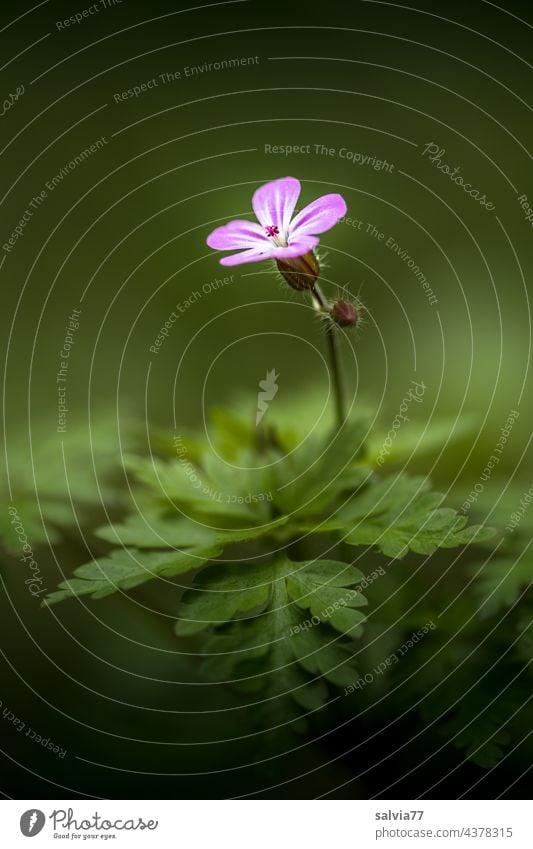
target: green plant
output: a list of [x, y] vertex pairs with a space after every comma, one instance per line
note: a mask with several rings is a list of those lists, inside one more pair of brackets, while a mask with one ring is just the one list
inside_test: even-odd
[[[387, 474], [382, 469], [393, 448], [410, 452], [409, 440], [369, 435], [366, 419], [347, 417], [339, 347], [342, 334], [358, 326], [361, 306], [340, 297], [328, 298], [319, 286], [320, 264], [314, 252], [320, 234], [334, 226], [347, 210], [340, 194], [325, 195], [295, 214], [300, 182], [289, 176], [257, 189], [252, 200], [257, 222], [236, 220], [219, 226], [206, 240], [217, 251], [241, 251], [221, 258], [223, 266], [272, 259], [285, 282], [308, 299], [324, 324], [332, 381], [336, 427], [320, 434], [317, 428], [306, 434], [291, 426], [263, 422], [267, 402], [277, 393], [275, 369], [262, 382], [255, 421], [223, 409], [214, 411], [207, 437], [176, 435], [171, 439], [159, 434], [147, 455], [135, 454], [124, 457], [133, 504], [122, 519], [99, 528], [95, 535], [117, 547], [110, 555], [82, 565], [45, 600], [47, 605], [86, 595], [96, 598], [133, 589], [153, 579], [182, 589], [175, 613], [177, 636], [202, 655], [202, 674], [210, 681], [234, 686], [270, 713], [271, 724], [300, 723], [306, 715], [322, 708], [331, 698], [330, 687], [348, 690], [358, 679], [359, 642], [364, 632], [367, 574], [354, 563], [370, 564], [373, 550], [391, 561], [429, 556], [438, 550], [488, 541], [493, 532], [481, 525], [467, 526], [467, 518], [443, 503], [443, 498], [424, 476], [412, 476], [400, 470]], [[432, 437], [438, 445], [447, 430], [446, 424]]]
[[244, 419], [218, 409], [215, 413], [209, 439], [175, 437], [175, 456], [126, 456], [136, 507], [125, 519], [96, 530], [97, 536], [118, 546], [109, 556], [82, 565], [47, 598], [47, 605], [75, 596], [102, 597], [114, 592], [128, 591], [151, 579], [184, 581], [182, 600], [176, 612], [176, 634], [195, 645], [203, 656], [202, 673], [211, 681], [228, 682], [242, 691], [258, 693], [264, 699], [281, 697], [290, 718], [322, 706], [329, 698], [328, 686], [346, 687], [357, 678], [357, 643], [363, 631], [366, 600], [359, 586], [366, 576], [353, 563], [359, 547], [372, 548], [394, 560], [488, 539], [493, 532], [479, 525], [466, 527], [467, 519], [442, 503], [443, 496], [431, 490], [428, 480], [403, 474], [379, 475], [365, 453], [365, 423], [347, 421], [339, 430], [300, 441], [293, 428], [269, 428], [261, 432]]

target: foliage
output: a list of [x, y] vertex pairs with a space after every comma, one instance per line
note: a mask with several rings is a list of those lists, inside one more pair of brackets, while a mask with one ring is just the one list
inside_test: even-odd
[[79, 567], [75, 571], [76, 577], [59, 583], [59, 590], [47, 596], [47, 604], [53, 604], [72, 596], [89, 595], [93, 598], [102, 598], [118, 590], [129, 590], [155, 577], [173, 577], [198, 567], [206, 562], [216, 553], [216, 549], [203, 549], [191, 548], [181, 552], [144, 552], [134, 549], [119, 549], [112, 552], [110, 556], [96, 560]]
[[364, 615], [359, 608], [367, 601], [354, 585], [364, 577], [358, 570], [341, 562], [325, 560], [294, 562], [282, 554], [273, 561], [255, 565], [248, 564], [211, 566], [199, 575], [192, 590], [185, 593], [176, 627], [178, 635], [189, 636], [206, 630], [210, 635], [204, 645], [204, 671], [210, 679], [222, 682], [231, 681], [244, 690], [256, 692], [265, 690], [284, 696], [289, 696], [306, 709], [315, 710], [327, 700], [326, 681], [338, 686], [348, 686], [356, 674], [352, 639], [360, 634]]
[[452, 548], [474, 541], [481, 542], [492, 537], [493, 531], [477, 526], [466, 528], [467, 517], [458, 515], [454, 509], [440, 507], [443, 495], [431, 491], [429, 482], [424, 478], [401, 475], [385, 479], [369, 488], [361, 495], [356, 495], [339, 513], [343, 526], [349, 528], [344, 540], [353, 545], [375, 545], [388, 557], [402, 558], [411, 550], [419, 554], [430, 554], [438, 548]]
[[533, 671], [533, 607], [531, 593], [533, 573], [533, 551], [531, 544], [533, 515], [525, 513], [518, 527], [509, 526], [509, 519], [523, 495], [523, 484], [507, 485], [504, 499], [489, 491], [480, 497], [473, 512], [480, 514], [492, 510], [491, 519], [500, 527], [507, 527], [508, 532], [493, 542], [483, 541], [483, 558], [477, 549], [475, 560], [458, 569], [460, 577], [456, 590], [444, 604], [440, 595], [439, 625], [431, 644], [425, 644], [393, 670], [387, 683], [395, 700], [409, 712], [418, 713], [424, 730], [441, 738], [438, 750], [449, 742], [469, 760], [484, 769], [495, 767], [513, 752], [520, 756], [522, 744], [530, 735], [531, 675]]
[[202, 673], [207, 681], [232, 684], [237, 690], [260, 699], [263, 704], [284, 703], [286, 720], [292, 722], [306, 712], [314, 712], [330, 700], [329, 687], [347, 688], [356, 680], [366, 601], [359, 584], [365, 585], [365, 575], [349, 561], [350, 552], [361, 546], [363, 559], [371, 549], [393, 560], [487, 540], [492, 532], [481, 526], [466, 527], [467, 519], [442, 503], [443, 496], [432, 491], [429, 480], [404, 474], [379, 476], [366, 448], [366, 421], [347, 422], [337, 433], [313, 433], [301, 440], [293, 424], [257, 429], [232, 413], [216, 410], [210, 428], [210, 441], [183, 434], [171, 440], [158, 434], [148, 455], [130, 454], [124, 458], [133, 505], [125, 517], [97, 529], [97, 537], [119, 547], [108, 556], [79, 566], [47, 599], [46, 605], [85, 594], [97, 599], [117, 591], [129, 591], [151, 580], [183, 580], [185, 589], [176, 612], [176, 634], [202, 653]]

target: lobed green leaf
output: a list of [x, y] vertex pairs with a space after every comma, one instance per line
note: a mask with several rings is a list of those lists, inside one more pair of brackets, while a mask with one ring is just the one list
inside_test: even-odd
[[474, 542], [480, 542], [493, 536], [494, 530], [478, 526], [466, 528], [467, 518], [458, 514], [455, 510], [438, 506], [445, 496], [430, 491], [430, 483], [424, 478], [400, 475], [386, 478], [378, 483], [371, 485], [360, 496], [356, 496], [336, 515], [351, 528], [343, 538], [345, 542], [354, 545], [376, 545], [387, 557], [402, 558], [411, 550], [419, 554], [427, 555], [439, 548], [450, 548]]
[[44, 604], [51, 605], [72, 597], [88, 595], [96, 599], [110, 595], [119, 590], [129, 590], [157, 577], [172, 577], [198, 568], [220, 552], [215, 548], [209, 549], [193, 549], [181, 552], [148, 552], [135, 549], [122, 549], [114, 551], [110, 556], [94, 560], [79, 567], [73, 572], [76, 577], [66, 580], [59, 584], [58, 590], [48, 595]]

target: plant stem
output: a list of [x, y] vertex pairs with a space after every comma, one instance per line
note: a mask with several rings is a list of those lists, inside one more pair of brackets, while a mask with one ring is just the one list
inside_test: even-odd
[[328, 346], [333, 383], [337, 424], [339, 431], [345, 422], [345, 413], [344, 392], [342, 382], [338, 343], [336, 328], [331, 324], [327, 329]]
[[345, 421], [345, 411], [344, 390], [343, 388], [337, 334], [337, 329], [331, 319], [328, 320], [328, 314], [330, 313], [331, 307], [316, 281], [311, 291], [320, 309], [325, 315], [328, 322], [326, 332], [328, 343], [328, 349], [330, 365], [332, 377], [336, 416], [338, 430], [342, 427]]
[[318, 282], [315, 281], [312, 288], [311, 287], [311, 292], [317, 302], [320, 309], [323, 313], [328, 314], [331, 308], [325, 296], [321, 290], [319, 286]]

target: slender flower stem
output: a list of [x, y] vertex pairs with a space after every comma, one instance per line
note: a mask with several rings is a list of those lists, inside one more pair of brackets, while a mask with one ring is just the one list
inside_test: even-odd
[[[345, 421], [345, 403], [340, 364], [340, 360], [337, 333], [337, 329], [331, 320], [328, 323], [326, 331], [331, 372], [332, 376], [337, 424], [338, 430], [342, 427]], [[321, 311], [327, 315], [331, 311], [331, 307], [329, 303], [320, 288], [316, 281], [311, 291]]]
[[333, 382], [337, 423], [338, 430], [342, 427], [345, 421], [345, 411], [344, 392], [341, 374], [338, 341], [336, 329], [332, 324], [327, 329], [328, 346]]
[[320, 288], [319, 284], [315, 281], [311, 290], [312, 294], [317, 302], [320, 309], [325, 313], [329, 313], [331, 308], [325, 296]]

